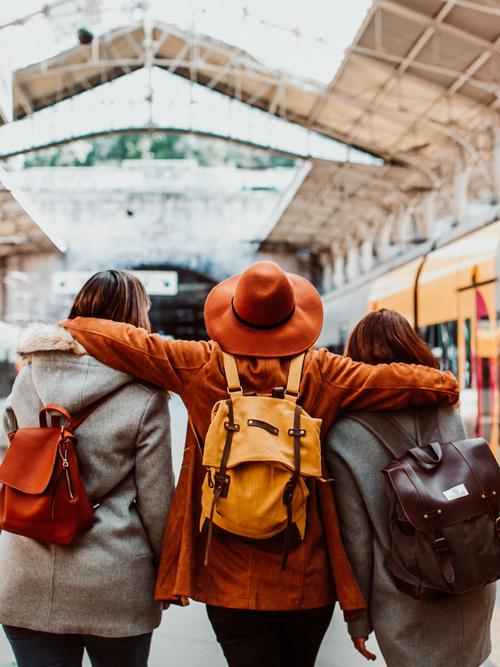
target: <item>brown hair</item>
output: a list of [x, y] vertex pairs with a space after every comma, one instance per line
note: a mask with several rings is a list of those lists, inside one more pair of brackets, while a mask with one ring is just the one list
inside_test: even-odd
[[381, 309], [369, 313], [356, 325], [350, 335], [346, 345], [345, 354], [354, 360], [371, 364], [400, 362], [418, 364], [439, 368], [439, 363], [428, 346], [417, 334], [406, 319], [394, 310]]
[[111, 269], [98, 272], [87, 281], [76, 296], [70, 311], [68, 318], [73, 319], [77, 317], [90, 317], [113, 320], [119, 322], [125, 322], [151, 331], [148, 313], [150, 303], [148, 295], [142, 282], [130, 273], [120, 270]]

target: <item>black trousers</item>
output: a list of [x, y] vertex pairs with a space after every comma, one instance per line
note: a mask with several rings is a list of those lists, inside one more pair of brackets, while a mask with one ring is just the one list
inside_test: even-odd
[[50, 633], [3, 625], [4, 630], [13, 650], [18, 667], [81, 667], [84, 651], [86, 649], [93, 667], [147, 667], [148, 656], [152, 637], [152, 633], [132, 637], [110, 638], [87, 635], [63, 634]]
[[313, 667], [320, 646], [333, 614], [334, 605], [308, 610], [286, 611], [260, 611], [233, 609], [207, 605], [207, 614], [230, 667]]

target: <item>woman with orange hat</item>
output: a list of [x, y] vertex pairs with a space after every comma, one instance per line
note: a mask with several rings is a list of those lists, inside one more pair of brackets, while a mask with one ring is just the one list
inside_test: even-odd
[[209, 616], [229, 665], [239, 667], [313, 666], [336, 600], [349, 618], [366, 607], [342, 545], [331, 487], [317, 479], [308, 481], [307, 521], [304, 538], [290, 550], [286, 569], [281, 569], [283, 548], [280, 540], [250, 541], [222, 531], [213, 531], [208, 564], [203, 562], [208, 532], [200, 529], [202, 487], [206, 472], [202, 462], [202, 448], [210, 424], [212, 406], [226, 397], [229, 383], [224, 371], [224, 352], [234, 355], [243, 394], [271, 395], [276, 388], [286, 387], [289, 368], [295, 357], [305, 352], [297, 401], [313, 418], [322, 419], [322, 438], [340, 411], [394, 409], [423, 404], [454, 404], [458, 398], [458, 386], [453, 376], [428, 367], [402, 364], [371, 366], [313, 348], [322, 327], [322, 304], [319, 294], [310, 282], [296, 274], [286, 273], [274, 262], [257, 262], [241, 274], [219, 283], [207, 297], [204, 315], [210, 342], [168, 340], [126, 324], [84, 317], [61, 322], [94, 357], [111, 366], [179, 394], [186, 405], [193, 428], [188, 432], [181, 473], [167, 522], [155, 597], [159, 600], [187, 604], [189, 598], [207, 603]]

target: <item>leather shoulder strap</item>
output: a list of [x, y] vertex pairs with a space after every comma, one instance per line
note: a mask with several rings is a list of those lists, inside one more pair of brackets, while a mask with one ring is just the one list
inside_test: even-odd
[[242, 396], [243, 393], [234, 356], [223, 351], [223, 357], [224, 369], [227, 385], [227, 390], [231, 397], [236, 396]]
[[444, 442], [445, 440], [442, 435], [439, 426], [438, 412], [439, 408], [435, 406], [421, 406], [414, 409], [416, 427], [418, 442], [419, 446], [424, 446], [432, 442]]
[[305, 352], [291, 359], [288, 377], [285, 393], [285, 398], [293, 402], [296, 402], [298, 397], [303, 365], [305, 354]]
[[66, 428], [68, 431], [72, 432], [95, 411], [103, 404], [113, 396], [119, 392], [126, 385], [123, 385], [90, 404], [84, 411], [80, 413], [78, 417], [72, 421], [70, 423]]

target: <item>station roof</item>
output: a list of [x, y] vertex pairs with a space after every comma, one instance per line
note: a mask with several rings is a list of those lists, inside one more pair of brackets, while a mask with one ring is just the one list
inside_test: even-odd
[[[374, 211], [381, 216], [390, 214], [391, 210], [408, 206], [414, 192], [426, 191], [428, 187], [425, 177], [421, 174], [395, 164], [365, 165], [313, 159], [310, 163], [310, 169], [286, 209], [282, 212], [262, 247], [271, 249], [273, 245], [321, 250], [334, 244], [343, 244], [347, 232], [361, 239], [366, 237], [366, 225], [379, 223]], [[332, 224], [333, 220], [341, 220], [341, 224]]]
[[66, 251], [66, 245], [49, 227], [43, 220], [41, 215], [33, 206], [26, 196], [10, 182], [9, 176], [4, 170], [0, 169], [0, 257], [10, 255], [27, 254], [45, 252], [62, 252]]
[[[472, 195], [480, 196], [491, 189], [487, 175], [479, 173], [491, 155], [500, 93], [500, 6], [487, 0], [374, 0], [338, 71], [328, 84], [270, 68], [241, 49], [214, 38], [158, 21], [149, 24], [139, 23], [111, 31], [95, 39], [91, 45], [77, 46], [44, 61], [14, 72], [14, 105], [17, 118], [150, 64], [156, 66], [285, 119], [362, 149], [386, 161], [384, 166], [350, 165], [314, 161], [311, 171], [268, 239], [299, 245], [308, 239], [326, 247], [333, 238], [350, 236], [386, 216], [418, 204], [428, 191], [440, 192], [442, 212], [450, 205], [449, 189], [458, 165], [469, 165], [474, 172], [471, 182]], [[348, 200], [349, 206], [337, 203]]]

